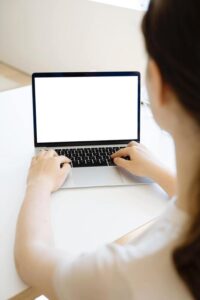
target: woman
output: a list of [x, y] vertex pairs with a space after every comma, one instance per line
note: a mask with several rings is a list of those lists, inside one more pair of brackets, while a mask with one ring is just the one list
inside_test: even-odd
[[[171, 201], [166, 211], [152, 227], [136, 240], [124, 246], [113, 244], [104, 246], [95, 253], [81, 256], [77, 259], [73, 259], [65, 253], [61, 253], [54, 248], [50, 220], [50, 195], [60, 187], [70, 171], [69, 160], [64, 157], [58, 157], [54, 151], [42, 151], [37, 157], [33, 158], [28, 177], [25, 199], [20, 212], [17, 228], [15, 250], [16, 264], [20, 275], [27, 284], [38, 288], [51, 299], [104, 299], [118, 299], [155, 300], [174, 299], [179, 300], [200, 299], [200, 185], [200, 44], [200, 0], [152, 0], [149, 9], [144, 18], [142, 26], [149, 58], [147, 74], [147, 81], [153, 114], [158, 124], [173, 136], [176, 148], [177, 172], [177, 198]], [[148, 176], [157, 181], [172, 196], [175, 191], [175, 179], [157, 163], [144, 147], [136, 143], [132, 143], [126, 148], [117, 152], [113, 155], [114, 162], [135, 174]], [[127, 161], [122, 158], [128, 154], [132, 160]], [[60, 168], [61, 162], [65, 165]]]

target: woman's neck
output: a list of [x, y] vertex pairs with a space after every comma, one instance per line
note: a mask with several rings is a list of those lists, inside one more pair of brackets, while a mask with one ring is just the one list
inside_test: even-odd
[[195, 134], [190, 132], [190, 135], [187, 135], [175, 138], [176, 155], [177, 169], [178, 187], [178, 191], [177, 206], [183, 210], [190, 214], [195, 210], [190, 200], [190, 196], [193, 190], [193, 182], [195, 182], [195, 177], [197, 172], [200, 167], [200, 139], [199, 132]]

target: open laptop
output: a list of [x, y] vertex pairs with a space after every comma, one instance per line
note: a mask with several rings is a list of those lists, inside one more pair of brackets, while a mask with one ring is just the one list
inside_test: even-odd
[[131, 141], [140, 141], [140, 72], [133, 72], [87, 72], [65, 73], [33, 73], [32, 78], [33, 104], [34, 138], [34, 144], [37, 151], [43, 148], [47, 149], [52, 148], [60, 155], [65, 155], [72, 160], [71, 167], [71, 171], [62, 188], [90, 187], [95, 186], [134, 185], [148, 182], [148, 180], [134, 176], [128, 172], [119, 167], [115, 166], [111, 158], [111, 154], [124, 147]]

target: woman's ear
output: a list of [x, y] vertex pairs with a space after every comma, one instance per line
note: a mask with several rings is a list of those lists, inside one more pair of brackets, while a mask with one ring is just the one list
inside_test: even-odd
[[162, 104], [163, 98], [163, 82], [160, 71], [156, 63], [153, 59], [150, 58], [148, 62], [147, 71], [147, 85], [150, 98], [152, 107]]
[[[169, 84], [164, 81], [159, 68], [157, 64], [154, 60], [150, 58], [148, 62], [147, 73], [147, 86], [150, 100], [151, 108], [154, 118], [160, 127], [169, 132], [173, 135], [174, 131], [177, 126], [177, 118], [181, 111], [182, 111], [182, 107], [177, 100], [177, 96]], [[178, 123], [180, 123], [180, 118], [178, 118]]]

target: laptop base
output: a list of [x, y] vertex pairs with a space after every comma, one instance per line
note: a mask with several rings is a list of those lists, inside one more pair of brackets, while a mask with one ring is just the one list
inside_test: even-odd
[[61, 188], [65, 189], [66, 188], [80, 188], [89, 187], [110, 186], [117, 186], [147, 184], [153, 183], [149, 179], [142, 177], [138, 177], [133, 175], [119, 167], [115, 167], [111, 166], [112, 167], [92, 167], [76, 168], [72, 168], [65, 182]]

